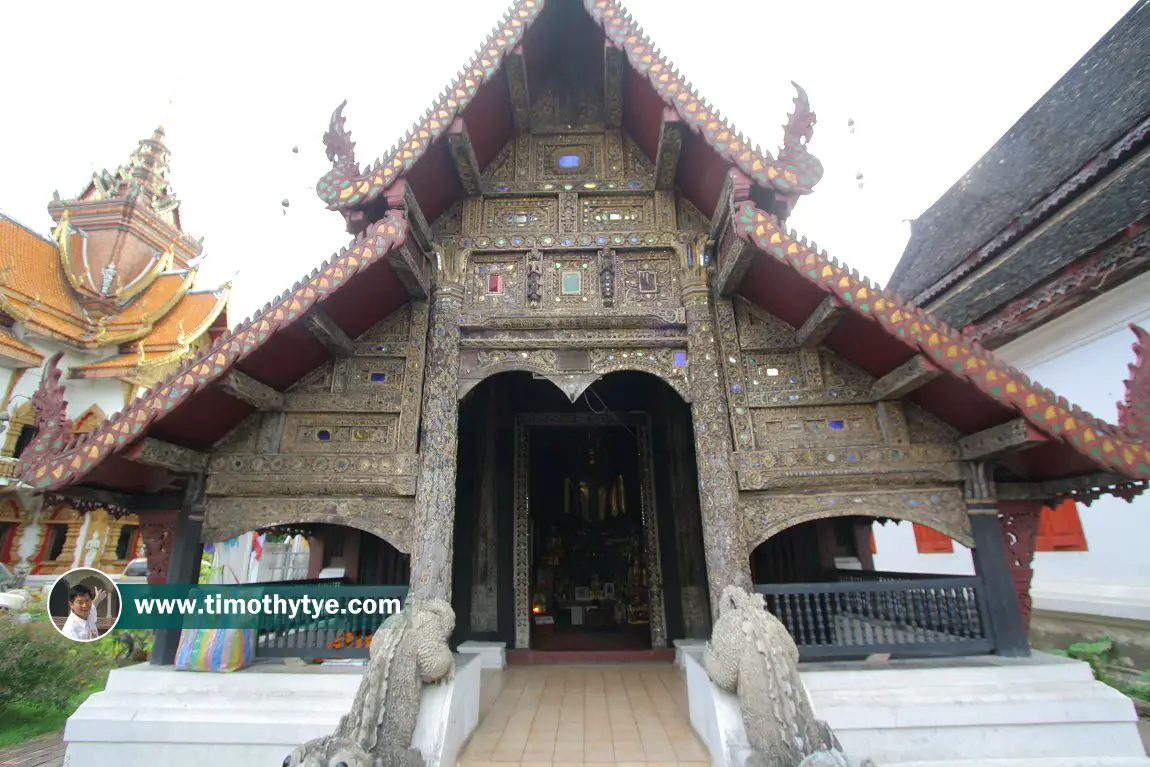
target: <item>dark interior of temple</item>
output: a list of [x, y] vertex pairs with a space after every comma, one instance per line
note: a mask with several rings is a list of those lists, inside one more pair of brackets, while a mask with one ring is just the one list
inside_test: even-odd
[[[530, 649], [588, 651], [651, 647], [649, 585], [661, 578], [667, 637], [707, 635], [710, 627], [690, 409], [675, 390], [654, 376], [637, 372], [619, 372], [602, 377], [573, 403], [555, 384], [522, 371], [489, 376], [461, 400], [452, 599], [458, 620], [454, 640], [502, 641], [515, 648], [516, 610], [531, 611]], [[516, 418], [528, 414], [588, 415], [596, 425], [542, 424], [527, 428], [529, 472], [525, 482], [530, 516], [529, 606], [515, 605]], [[648, 418], [651, 474], [649, 508], [657, 522], [660, 573], [650, 573], [644, 529], [639, 431], [628, 417]]]
[[640, 484], [638, 433], [623, 425], [614, 427], [570, 428], [536, 428], [531, 435], [531, 475], [532, 581], [532, 646], [544, 650], [619, 649], [638, 649], [650, 646], [647, 575]]

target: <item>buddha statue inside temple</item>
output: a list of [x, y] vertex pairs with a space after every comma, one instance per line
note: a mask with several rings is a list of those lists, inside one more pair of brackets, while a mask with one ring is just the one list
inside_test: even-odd
[[598, 427], [586, 429], [540, 429], [532, 435], [531, 465], [537, 468], [530, 497], [533, 538], [533, 586], [537, 595], [532, 608], [546, 604], [546, 612], [535, 612], [533, 642], [542, 642], [539, 649], [582, 649], [600, 647], [648, 645], [645, 541], [639, 491], [640, 479], [635, 436], [623, 427]]

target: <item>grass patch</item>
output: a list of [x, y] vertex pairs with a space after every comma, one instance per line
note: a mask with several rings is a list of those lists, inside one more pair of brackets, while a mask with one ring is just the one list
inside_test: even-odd
[[102, 690], [105, 684], [101, 683], [94, 688], [77, 694], [62, 708], [35, 702], [22, 701], [5, 708], [0, 719], [0, 749], [13, 747], [38, 737], [63, 730], [67, 720], [91, 694]]
[[[36, 592], [21, 613], [0, 612], [0, 747], [14, 746], [36, 737], [61, 730], [66, 721], [90, 695], [104, 689], [109, 671], [146, 660], [151, 647], [151, 632], [114, 631], [95, 642], [77, 643], [62, 637], [52, 625], [45, 609], [42, 592]], [[135, 639], [135, 657], [127, 658], [113, 637], [131, 633]]]

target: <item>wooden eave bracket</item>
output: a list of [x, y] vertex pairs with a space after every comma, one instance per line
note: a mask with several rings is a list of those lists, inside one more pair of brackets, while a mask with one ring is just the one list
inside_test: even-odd
[[[688, 126], [674, 109], [664, 107], [661, 121], [660, 138], [655, 165], [655, 189], [674, 189], [682, 145]], [[726, 199], [725, 195], [720, 197], [720, 202]], [[723, 193], [727, 192], [726, 184]]]
[[796, 331], [796, 341], [801, 347], [810, 348], [817, 346], [833, 331], [849, 311], [848, 307], [839, 302], [834, 296], [828, 296], [821, 302], [807, 319]]
[[462, 117], [456, 117], [446, 134], [449, 149], [460, 181], [465, 191], [468, 196], [479, 196], [481, 192], [481, 170], [465, 123]]
[[604, 82], [605, 124], [607, 129], [618, 129], [622, 127], [623, 107], [623, 86], [627, 65], [626, 52], [615, 46], [610, 37], [605, 35], [604, 54]]
[[915, 356], [872, 384], [871, 396], [875, 401], [894, 400], [899, 399], [942, 375], [944, 371], [933, 363], [928, 357], [920, 354]]
[[727, 297], [736, 294], [758, 251], [756, 247], [741, 238], [730, 224], [722, 232], [722, 240], [716, 241], [714, 252], [720, 261], [717, 266], [716, 287], [720, 296]]
[[403, 213], [408, 225], [408, 235], [402, 243], [391, 250], [387, 257], [389, 262], [406, 289], [411, 300], [421, 300], [430, 296], [435, 264], [430, 228], [410, 187], [404, 179], [399, 179], [385, 193], [389, 209]]
[[311, 333], [328, 351], [334, 358], [343, 358], [353, 356], [354, 352], [354, 342], [317, 303], [304, 317], [306, 326]]
[[179, 509], [183, 502], [184, 492], [168, 491], [151, 494], [132, 494], [85, 487], [70, 487], [62, 490], [54, 491], [46, 496], [73, 499], [91, 504], [122, 509], [130, 512], [172, 510]]
[[210, 456], [205, 453], [150, 437], [141, 440], [124, 453], [124, 457], [143, 465], [164, 469], [175, 473], [190, 474], [206, 471]]
[[530, 105], [531, 101], [528, 88], [527, 70], [522, 44], [517, 44], [504, 58], [504, 65], [515, 127], [517, 134], [531, 132], [531, 112]]
[[1077, 477], [1041, 482], [1013, 482], [997, 483], [996, 487], [997, 497], [1002, 500], [1031, 500], [1054, 501], [1066, 497], [1078, 497], [1088, 503], [1101, 495], [1111, 494], [1123, 498], [1138, 496], [1145, 488], [1145, 480], [1132, 480], [1124, 475], [1108, 472], [1099, 472]]
[[1008, 454], [1047, 442], [1049, 438], [1026, 420], [1019, 418], [962, 438], [958, 442], [961, 460], [983, 460]]
[[231, 370], [220, 381], [220, 387], [225, 393], [262, 411], [278, 411], [283, 409], [285, 397], [282, 393], [237, 370]]

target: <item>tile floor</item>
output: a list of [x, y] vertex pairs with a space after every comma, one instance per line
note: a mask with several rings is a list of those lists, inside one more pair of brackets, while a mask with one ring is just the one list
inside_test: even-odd
[[672, 663], [629, 664], [617, 666], [603, 664], [511, 666], [502, 671], [485, 672], [479, 725], [460, 758], [460, 767], [533, 767], [593, 764], [678, 765], [685, 767], [707, 767], [706, 751], [690, 729], [685, 685], [681, 673]]

